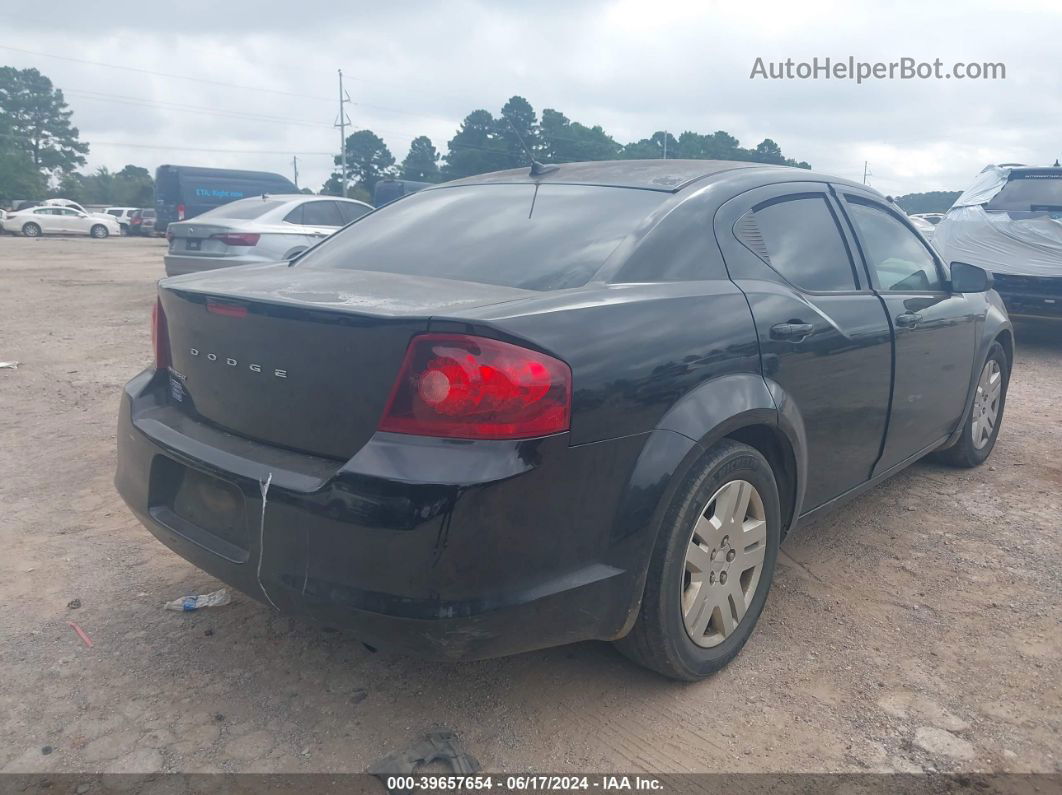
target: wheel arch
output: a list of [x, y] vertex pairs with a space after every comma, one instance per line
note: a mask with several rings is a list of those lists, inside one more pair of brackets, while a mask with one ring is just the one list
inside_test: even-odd
[[1008, 372], [1013, 369], [1015, 351], [1014, 346], [1014, 337], [1011, 328], [1003, 328], [995, 337], [993, 341], [999, 343], [1003, 349], [1007, 359]]
[[985, 318], [979, 326], [978, 339], [965, 403], [960, 419], [951, 436], [937, 449], [942, 451], [950, 448], [958, 442], [973, 405], [977, 381], [984, 363], [993, 344], [998, 342], [1004, 350], [1008, 368], [1008, 379], [1013, 368], [1015, 352], [1013, 326], [998, 295], [993, 292], [988, 294]]
[[745, 373], [725, 376], [706, 382], [679, 400], [650, 433], [635, 463], [618, 507], [609, 544], [633, 571], [635, 587], [627, 623], [620, 636], [629, 630], [637, 616], [650, 560], [672, 498], [698, 464], [719, 441], [729, 439], [747, 444], [763, 454], [775, 472], [783, 514], [782, 537], [793, 528], [799, 515], [805, 479], [802, 423], [782, 416], [771, 389], [759, 374]]

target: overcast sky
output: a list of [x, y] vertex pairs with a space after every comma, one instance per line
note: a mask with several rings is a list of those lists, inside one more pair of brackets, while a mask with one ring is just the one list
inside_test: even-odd
[[[860, 180], [869, 160], [872, 185], [887, 193], [964, 188], [987, 162], [1051, 163], [1062, 154], [1062, 3], [1052, 0], [885, 3], [875, 11], [850, 2], [728, 0], [724, 2], [494, 2], [462, 0], [447, 2], [260, 2], [94, 3], [59, 1], [21, 4], [0, 26], [0, 64], [38, 68], [64, 90], [83, 140], [90, 142], [89, 168], [168, 163], [253, 168], [291, 174], [292, 154], [299, 153], [300, 184], [318, 190], [331, 171], [331, 156], [338, 150], [336, 69], [344, 69], [353, 125], [379, 133], [400, 162], [413, 136], [428, 134], [442, 153], [464, 115], [479, 107], [495, 113], [513, 93], [526, 97], [538, 112], [550, 106], [585, 124], [600, 124], [623, 144], [660, 130], [729, 131], [746, 147], [772, 137], [787, 156], [808, 161], [822, 172]], [[1003, 62], [1005, 80], [768, 81], [749, 78], [755, 59], [806, 61], [815, 57], [890, 62], [908, 56], [920, 61]], [[98, 62], [146, 71], [111, 68], [77, 61]]]

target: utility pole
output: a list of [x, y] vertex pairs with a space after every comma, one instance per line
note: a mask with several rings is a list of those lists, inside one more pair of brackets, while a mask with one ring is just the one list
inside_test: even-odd
[[298, 178], [298, 173], [297, 156], [293, 156], [293, 162], [294, 184], [297, 190], [299, 189]]
[[867, 184], [867, 178], [870, 173], [868, 167], [868, 161], [864, 161], [864, 165], [863, 184]]
[[667, 159], [667, 145], [668, 133], [665, 129], [663, 132], [663, 159]]
[[333, 126], [339, 127], [341, 140], [341, 181], [344, 198], [348, 197], [348, 180], [345, 145], [346, 141], [345, 129], [350, 122], [345, 112], [344, 104], [350, 101], [349, 97], [345, 92], [343, 88], [343, 82], [342, 69], [338, 70], [339, 86], [339, 115], [337, 123]]

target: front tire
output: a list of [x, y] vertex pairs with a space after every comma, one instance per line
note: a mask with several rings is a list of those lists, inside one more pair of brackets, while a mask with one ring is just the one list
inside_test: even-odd
[[772, 579], [781, 535], [781, 519], [777, 484], [769, 463], [756, 449], [729, 439], [712, 448], [699, 463], [670, 503], [649, 567], [640, 613], [630, 634], [616, 642], [617, 648], [632, 660], [669, 678], [687, 681], [700, 680], [721, 669], [736, 656], [750, 636], [764, 606]]
[[959, 440], [951, 447], [937, 453], [936, 457], [943, 462], [956, 467], [969, 468], [980, 466], [990, 455], [996, 442], [1002, 422], [1010, 375], [1009, 362], [1001, 345], [996, 341], [991, 347], [978, 379], [972, 406], [964, 422]]
[[103, 239], [109, 237], [109, 231], [105, 225], [98, 224], [91, 227], [90, 232], [91, 237], [98, 239]]
[[30, 222], [23, 225], [22, 230], [21, 229], [23, 236], [33, 238], [40, 237], [42, 233], [41, 227], [38, 224]]

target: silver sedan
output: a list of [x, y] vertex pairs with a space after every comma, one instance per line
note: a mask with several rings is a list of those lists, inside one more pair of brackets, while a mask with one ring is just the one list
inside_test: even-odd
[[265, 195], [235, 201], [218, 207], [191, 220], [169, 224], [166, 233], [170, 248], [164, 258], [166, 274], [170, 276], [211, 269], [254, 263], [283, 261], [296, 256], [348, 223], [371, 211], [371, 205], [351, 199], [296, 194], [292, 195]]

